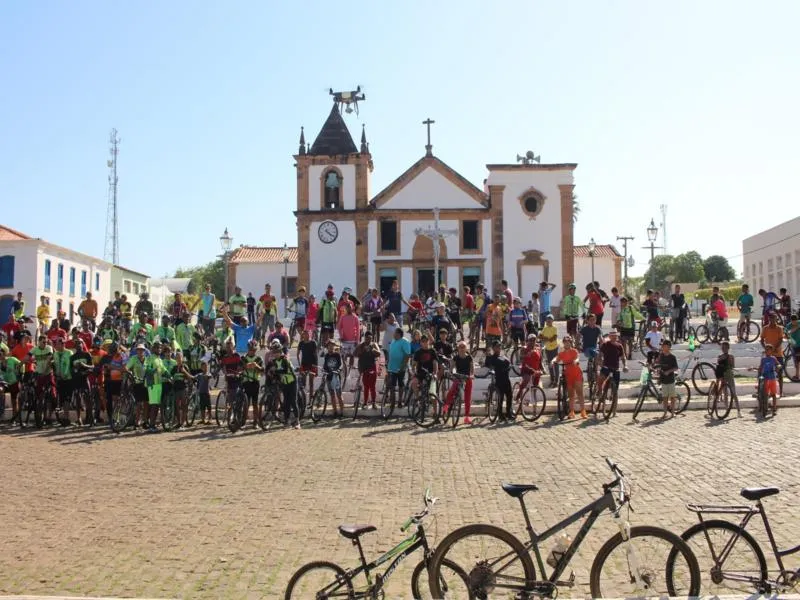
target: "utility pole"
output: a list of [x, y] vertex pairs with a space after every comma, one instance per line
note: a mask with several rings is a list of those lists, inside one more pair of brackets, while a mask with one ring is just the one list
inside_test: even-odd
[[107, 165], [109, 169], [108, 182], [109, 182], [108, 191], [107, 221], [106, 228], [104, 254], [104, 259], [115, 265], [119, 264], [118, 212], [117, 195], [118, 182], [117, 171], [117, 158], [119, 150], [118, 148], [121, 140], [117, 136], [117, 129], [112, 129], [110, 135], [110, 154], [111, 158], [107, 160]]
[[623, 253], [624, 257], [623, 268], [624, 272], [623, 279], [623, 285], [624, 295], [627, 295], [628, 275], [628, 250], [627, 245], [628, 241], [634, 240], [634, 236], [617, 236], [616, 241], [623, 240]]

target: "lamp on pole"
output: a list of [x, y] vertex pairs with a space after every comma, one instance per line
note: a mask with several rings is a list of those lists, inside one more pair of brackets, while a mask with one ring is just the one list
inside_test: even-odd
[[223, 253], [224, 267], [224, 280], [225, 284], [224, 295], [222, 301], [226, 302], [229, 295], [229, 252], [232, 246], [233, 239], [229, 234], [227, 227], [226, 227], [222, 236], [220, 236], [220, 242]]
[[286, 243], [284, 243], [281, 254], [284, 266], [284, 272], [283, 285], [284, 313], [284, 319], [288, 318], [288, 273], [289, 251], [288, 247]]
[[594, 239], [595, 238], [591, 238], [588, 245], [588, 252], [591, 259], [591, 282], [594, 286], [595, 277], [594, 262], [596, 246]]
[[650, 287], [651, 289], [655, 288], [655, 274], [653, 268], [654, 253], [656, 249], [662, 249], [654, 245], [658, 234], [658, 229], [651, 217], [651, 221], [646, 230], [647, 234], [647, 238], [650, 243], [650, 247], [643, 247], [643, 249], [650, 249], [651, 253], [650, 265], [651, 279], [651, 283]]

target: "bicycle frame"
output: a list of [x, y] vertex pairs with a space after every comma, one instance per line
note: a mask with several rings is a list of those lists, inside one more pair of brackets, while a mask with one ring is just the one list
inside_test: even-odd
[[[615, 514], [615, 520], [619, 518], [617, 505], [612, 491], [609, 487], [601, 497], [580, 509], [540, 534], [537, 534], [533, 528], [522, 495], [519, 499], [530, 541], [525, 544], [525, 548], [529, 553], [533, 550], [539, 571], [545, 579], [554, 585], [571, 585], [573, 580], [563, 582], [558, 579], [566, 569], [572, 558], [577, 552], [583, 540], [601, 514], [606, 510]], [[539, 543], [551, 537], [584, 517], [586, 516], [583, 524], [570, 545], [566, 550], [549, 577], [547, 577], [544, 561], [539, 547]], [[627, 525], [620, 523], [621, 528]]]
[[[742, 520], [737, 524], [741, 530], [745, 530], [751, 519], [756, 515], [760, 515], [774, 556], [782, 576], [788, 573], [783, 562], [783, 557], [800, 552], [800, 544], [784, 550], [779, 549], [762, 503], [758, 500], [754, 506], [716, 506], [688, 505], [689, 509], [696, 512], [700, 523], [705, 523], [702, 514], [743, 514]], [[713, 546], [706, 530], [704, 529], [704, 535], [716, 567], [720, 567], [725, 562], [741, 535], [738, 531], [733, 534], [718, 555]], [[725, 574], [725, 578], [735, 581], [742, 581], [752, 583], [754, 587], [763, 582], [758, 578]], [[779, 585], [777, 580], [768, 580], [762, 583], [767, 583], [774, 587]]]

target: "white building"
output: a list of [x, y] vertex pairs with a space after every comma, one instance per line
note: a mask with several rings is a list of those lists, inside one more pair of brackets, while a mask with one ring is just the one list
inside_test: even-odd
[[[622, 267], [623, 257], [614, 245], [596, 244], [593, 259], [590, 254], [588, 245], [579, 245], [574, 247], [574, 254], [575, 274], [574, 281], [580, 295], [585, 289], [587, 284], [592, 281], [597, 281], [602, 289], [610, 294], [611, 287], [616, 287], [622, 293]], [[594, 279], [592, 279], [592, 269], [594, 273]]]
[[800, 216], [743, 240], [743, 258], [744, 280], [749, 284], [758, 308], [760, 308], [760, 297], [755, 293], [760, 289], [777, 292], [784, 287], [793, 298], [800, 298]]
[[360, 151], [356, 146], [335, 104], [314, 143], [307, 147], [302, 130], [298, 155], [294, 155], [297, 170], [298, 280], [320, 295], [330, 282], [338, 291], [348, 285], [360, 294], [374, 286], [386, 292], [396, 278], [405, 294], [431, 291], [434, 286], [434, 242], [419, 232], [434, 227], [433, 208], [440, 208], [440, 228], [451, 232], [439, 242], [439, 281], [457, 289], [483, 282], [489, 290], [500, 290], [500, 280], [505, 279], [518, 296], [529, 297], [543, 279], [557, 284], [552, 300], [554, 306], [558, 305], [566, 285], [574, 279], [573, 242], [573, 172], [577, 164], [487, 164], [488, 175], [481, 190], [434, 155], [429, 144], [424, 155], [375, 196], [370, 194], [370, 175], [373, 169], [372, 157], [362, 129]]
[[40, 296], [45, 296], [50, 304], [53, 318], [58, 310], [64, 310], [71, 321], [75, 321], [76, 311], [87, 291], [91, 292], [101, 313], [109, 301], [112, 265], [106, 261], [59, 246], [38, 238], [34, 238], [0, 224], [0, 321], [6, 322], [10, 313], [12, 303], [17, 293], [21, 291], [26, 302], [26, 314], [35, 316]]
[[160, 279], [149, 279], [149, 298], [153, 305], [155, 316], [159, 318], [168, 311], [174, 300], [174, 294], [177, 293], [185, 294], [189, 293], [191, 278], [160, 278]]
[[234, 286], [240, 287], [244, 296], [251, 292], [257, 300], [263, 294], [265, 284], [270, 283], [272, 293], [278, 300], [280, 318], [286, 315], [286, 299], [294, 298], [298, 285], [297, 279], [298, 265], [298, 252], [296, 247], [287, 248], [286, 262], [284, 259], [282, 247], [267, 247], [241, 246], [232, 252], [229, 261], [229, 291], [228, 296], [232, 295]]

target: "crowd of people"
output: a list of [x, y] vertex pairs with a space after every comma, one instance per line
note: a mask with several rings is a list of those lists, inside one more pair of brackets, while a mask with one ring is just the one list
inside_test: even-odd
[[[665, 303], [658, 292], [648, 290], [639, 308], [614, 287], [609, 295], [594, 281], [580, 297], [574, 284], [569, 285], [559, 307], [552, 306], [551, 297], [555, 284], [543, 282], [527, 301], [515, 295], [505, 280], [493, 296], [482, 283], [459, 290], [442, 285], [435, 293], [402, 295], [396, 280], [385, 293], [373, 288], [359, 297], [347, 286], [338, 295], [330, 284], [319, 299], [301, 287], [286, 309], [293, 316], [284, 324], [269, 283], [258, 299], [236, 287], [232, 296], [220, 302], [209, 286], [188, 306], [179, 292], [158, 321], [146, 292], [133, 305], [118, 291], [102, 313], [89, 291], [77, 310], [79, 322], [75, 327], [60, 311], [52, 321], [46, 296], [36, 310], [37, 328], [26, 319], [25, 300], [19, 293], [0, 340], [0, 391], [11, 398], [12, 421], [22, 425], [21, 385], [33, 382], [36, 395], [48, 396], [44, 421], [70, 424], [70, 411], [75, 412], [75, 423], [99, 423], [110, 419], [127, 379], [137, 403], [136, 425], [153, 431], [163, 398], [174, 395], [179, 428], [189, 426], [186, 410], [187, 389], [196, 385], [201, 397], [201, 423], [211, 419], [212, 364], [219, 365], [230, 399], [241, 385], [251, 407], [254, 427], [260, 422], [259, 392], [262, 380], [274, 381], [282, 391], [284, 423], [300, 427], [297, 391], [301, 385], [311, 398], [316, 384], [328, 386], [335, 417], [344, 414], [342, 371], [356, 370], [363, 386], [363, 405], [376, 407], [378, 377], [383, 373], [390, 387], [415, 389], [428, 377], [440, 378], [445, 369], [456, 375], [445, 401], [451, 402], [463, 380], [465, 423], [470, 423], [472, 385], [477, 357], [484, 357], [479, 365], [493, 370], [496, 388], [506, 402], [501, 418], [512, 419], [512, 358], [521, 376], [520, 394], [546, 374], [553, 388], [562, 373], [569, 396], [569, 417], [586, 416], [581, 355], [593, 361], [600, 387], [607, 377], [619, 385], [621, 370], [625, 372], [640, 321], [645, 321], [650, 329], [644, 337], [648, 362], [658, 369], [668, 412], [673, 399], [677, 362], [671, 352], [672, 336], [681, 340], [689, 319], [689, 307], [678, 285]], [[779, 295], [760, 290], [765, 324], [760, 338], [766, 352], [759, 371], [770, 382], [778, 379], [784, 340], [793, 346], [795, 365], [800, 355], [800, 330], [785, 289]], [[714, 288], [707, 310], [719, 324], [727, 321], [727, 300]], [[742, 323], [749, 321], [755, 301], [745, 284], [736, 302]], [[721, 376], [730, 377], [734, 364], [727, 345], [718, 360]], [[82, 406], [89, 393], [76, 402], [74, 392], [95, 389], [97, 400]], [[566, 336], [560, 340], [553, 312], [566, 321]], [[671, 318], [670, 337], [661, 333], [665, 318]]]

